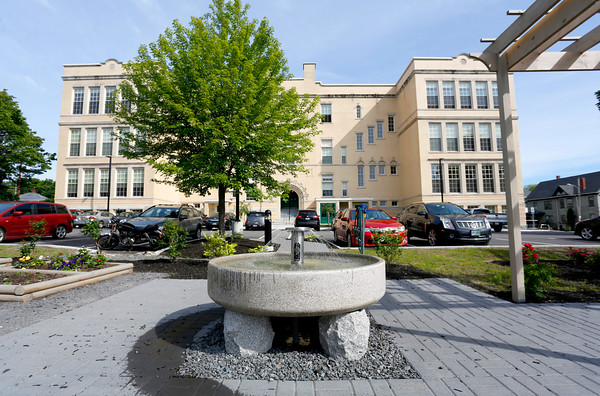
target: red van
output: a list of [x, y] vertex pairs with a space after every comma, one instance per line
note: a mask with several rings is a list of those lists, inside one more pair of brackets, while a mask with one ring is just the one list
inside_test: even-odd
[[47, 224], [45, 230], [44, 236], [52, 236], [59, 239], [63, 239], [69, 233], [73, 231], [73, 221], [72, 216], [65, 205], [43, 202], [0, 202], [0, 243], [6, 239], [27, 238], [26, 232], [30, 230], [30, 222], [45, 219]]

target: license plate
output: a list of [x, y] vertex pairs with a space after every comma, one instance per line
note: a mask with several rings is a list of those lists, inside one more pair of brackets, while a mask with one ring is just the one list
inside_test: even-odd
[[471, 236], [481, 236], [481, 231], [476, 230], [472, 230], [471, 232]]

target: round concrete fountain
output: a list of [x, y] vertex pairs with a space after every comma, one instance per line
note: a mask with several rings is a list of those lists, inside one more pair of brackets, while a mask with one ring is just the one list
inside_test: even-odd
[[[273, 335], [269, 317], [310, 317], [318, 316], [321, 329], [320, 341], [326, 352], [335, 357], [357, 359], [367, 351], [369, 322], [364, 308], [378, 301], [385, 293], [385, 262], [381, 258], [347, 253], [323, 254], [303, 253], [303, 228], [290, 228], [292, 249], [292, 254], [274, 253], [246, 254], [217, 258], [209, 261], [207, 274], [208, 294], [217, 303], [226, 308], [224, 323], [227, 353], [249, 354], [266, 352], [270, 348]], [[348, 353], [348, 343], [354, 351]]]

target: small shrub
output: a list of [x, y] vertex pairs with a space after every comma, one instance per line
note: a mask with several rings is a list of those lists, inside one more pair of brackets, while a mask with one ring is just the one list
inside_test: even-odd
[[217, 233], [213, 233], [206, 236], [206, 242], [202, 243], [204, 251], [204, 256], [209, 257], [218, 257], [231, 255], [235, 254], [235, 247], [238, 245], [235, 243], [229, 244], [226, 239]]
[[522, 250], [524, 269], [524, 278], [526, 299], [530, 299], [543, 298], [547, 287], [553, 285], [554, 281], [553, 277], [558, 273], [554, 265], [547, 263], [538, 263], [539, 256], [531, 244], [524, 244]]
[[267, 246], [263, 245], [262, 245], [255, 248], [251, 248], [247, 251], [250, 253], [261, 253], [268, 252], [268, 250]]
[[98, 253], [103, 253], [98, 243], [98, 240], [100, 236], [101, 230], [101, 226], [100, 228], [99, 222], [94, 219], [86, 221], [82, 227], [81, 230], [84, 235], [90, 237], [94, 242], [96, 246]]
[[28, 255], [27, 256], [23, 256], [18, 259], [18, 262], [14, 263], [13, 266], [15, 268], [33, 268], [41, 266], [45, 264], [46, 264], [46, 262], [43, 255], [40, 256], [36, 258]]
[[375, 232], [373, 238], [376, 244], [376, 248], [375, 249], [376, 255], [384, 259], [387, 266], [398, 262], [403, 253], [402, 244], [407, 235], [406, 232], [401, 232], [397, 233], [387, 232], [384, 233], [380, 232]]
[[600, 252], [586, 249], [587, 248], [577, 248], [569, 247], [569, 252], [568, 250], [567, 256], [572, 259], [574, 264], [579, 265], [585, 265], [593, 269], [600, 269]]
[[98, 268], [102, 266], [106, 263], [107, 259], [105, 256], [101, 255], [93, 256], [89, 250], [82, 248], [75, 254], [65, 257], [61, 254], [58, 255], [50, 259], [50, 268], [54, 270], [76, 271], [80, 269], [89, 269]]
[[306, 241], [315, 242], [319, 240], [319, 236], [313, 233], [309, 234], [306, 234], [304, 238]]
[[47, 223], [45, 219], [41, 219], [39, 220], [31, 220], [29, 223], [30, 229], [24, 232], [29, 238], [29, 242], [22, 241], [23, 245], [21, 246], [20, 251], [21, 258], [34, 256], [35, 251], [37, 243], [45, 232], [45, 230]]
[[177, 221], [169, 219], [165, 223], [162, 232], [162, 237], [159, 241], [159, 245], [164, 247], [169, 246], [168, 254], [172, 261], [173, 261], [182, 254], [182, 250], [187, 246], [187, 239], [188, 233]]

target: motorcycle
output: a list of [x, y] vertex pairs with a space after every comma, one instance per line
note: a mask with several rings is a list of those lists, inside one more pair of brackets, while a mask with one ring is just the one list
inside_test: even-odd
[[124, 246], [130, 249], [134, 246], [139, 246], [148, 245], [152, 248], [158, 247], [159, 240], [163, 237], [162, 229], [155, 224], [149, 224], [142, 229], [136, 228], [132, 225], [124, 221], [112, 221], [109, 223], [110, 231], [101, 234], [98, 240], [98, 244], [100, 248], [110, 250], [116, 248], [120, 243]]

